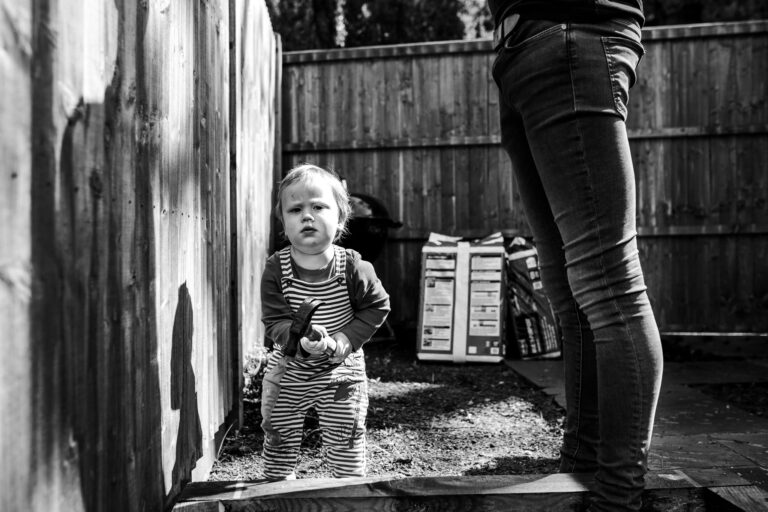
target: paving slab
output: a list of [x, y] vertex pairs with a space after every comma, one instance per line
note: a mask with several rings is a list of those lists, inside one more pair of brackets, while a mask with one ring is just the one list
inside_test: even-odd
[[705, 361], [701, 362], [688, 362], [684, 363], [664, 362], [663, 382], [670, 384], [714, 384], [739, 383], [768, 382], [768, 373], [765, 366], [758, 361]]
[[768, 468], [768, 432], [755, 434], [745, 433], [716, 434], [710, 437], [719, 444], [748, 459], [754, 464]]
[[547, 394], [553, 397], [558, 405], [565, 408], [566, 404], [565, 399], [564, 385], [563, 362], [560, 360], [504, 360], [507, 365], [530, 382], [540, 388]]
[[[768, 419], [764, 419], [711, 397], [688, 385], [707, 383], [759, 382], [768, 381], [768, 372], [760, 365], [744, 362], [725, 361], [720, 362], [666, 363], [656, 420], [656, 430], [666, 435], [675, 435], [726, 432], [757, 432], [768, 431]], [[565, 407], [563, 372], [563, 361], [548, 361], [507, 361], [508, 366], [555, 399], [561, 406]]]
[[667, 436], [655, 434], [653, 438], [648, 459], [648, 468], [653, 471], [662, 471], [685, 468], [710, 468], [714, 466], [737, 467], [754, 465], [754, 461], [745, 454], [735, 451], [704, 434], [683, 436], [677, 435]]
[[690, 435], [703, 433], [710, 434], [732, 432], [768, 432], [768, 419], [751, 414], [741, 409], [711, 397], [696, 389], [689, 386], [663, 383], [658, 405], [654, 431], [660, 435]]
[[746, 359], [747, 360], [763, 358], [768, 358], [768, 333], [754, 333], [750, 335], [710, 336], [703, 335], [693, 336], [676, 336], [670, 333], [662, 334], [662, 339], [665, 345], [671, 348], [693, 351], [713, 357]]
[[[768, 365], [762, 360], [741, 361], [666, 363], [654, 429], [654, 436], [648, 462], [650, 471], [673, 473], [683, 467], [687, 471], [711, 468], [732, 468], [747, 473], [768, 469], [768, 418], [757, 416], [702, 392], [696, 385], [701, 384], [768, 382]], [[553, 397], [564, 407], [564, 389], [562, 361], [512, 361], [506, 362], [512, 369]], [[745, 487], [742, 491], [723, 488], [716, 491], [717, 497], [731, 503], [741, 500], [749, 503], [761, 495], [757, 490]], [[768, 487], [768, 475], [755, 485]], [[731, 484], [722, 481], [710, 483], [714, 486], [726, 486]]]

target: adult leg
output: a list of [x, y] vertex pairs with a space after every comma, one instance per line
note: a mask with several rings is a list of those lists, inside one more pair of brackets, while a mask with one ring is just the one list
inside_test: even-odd
[[[498, 62], [507, 64], [493, 71], [505, 103], [519, 113], [542, 190], [562, 240], [567, 280], [574, 299], [587, 318], [595, 343], [596, 376], [581, 375], [582, 381], [593, 379], [597, 387], [600, 435], [595, 510], [638, 510], [661, 373], [661, 353], [658, 332], [647, 297], [636, 246], [634, 177], [624, 123], [627, 95], [639, 54], [639, 28], [619, 24], [594, 26], [553, 24], [532, 45], [523, 41], [501, 53]], [[562, 289], [562, 276], [542, 270], [542, 278], [555, 307], [563, 312], [566, 294]], [[546, 262], [555, 261], [552, 249], [544, 244]], [[536, 208], [533, 197], [525, 197], [527, 211]]]
[[501, 118], [503, 145], [510, 157], [514, 173], [537, 250], [544, 289], [551, 304], [562, 334], [566, 405], [566, 418], [560, 465], [560, 472], [590, 472], [597, 470], [597, 450], [599, 443], [596, 370], [596, 359], [593, 335], [585, 316], [581, 311], [572, 295], [567, 275], [562, 240], [530, 150], [521, 117], [517, 112], [502, 103], [501, 108]]

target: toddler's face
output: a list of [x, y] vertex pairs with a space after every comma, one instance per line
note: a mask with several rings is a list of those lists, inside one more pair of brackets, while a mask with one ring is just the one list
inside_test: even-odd
[[340, 213], [330, 185], [322, 179], [310, 179], [291, 184], [283, 190], [281, 199], [283, 223], [285, 233], [295, 250], [308, 255], [319, 254], [326, 250], [332, 243], [340, 227], [339, 220]]

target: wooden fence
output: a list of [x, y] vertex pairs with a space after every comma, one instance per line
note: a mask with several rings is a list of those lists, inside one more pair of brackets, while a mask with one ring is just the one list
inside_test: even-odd
[[[241, 379], [241, 353], [258, 344], [260, 316], [244, 293], [259, 295], [249, 275], [266, 257], [270, 212], [278, 52], [263, 2], [236, 0], [129, 2], [27, 0], [2, 4], [0, 72], [0, 145], [5, 166], [0, 187], [0, 323], [5, 352], [0, 365], [0, 441], [2, 449], [0, 509], [43, 511], [159, 511], [173, 501], [186, 481], [206, 477], [226, 429], [237, 419]], [[246, 279], [245, 288], [231, 285], [239, 277]]]
[[[638, 181], [638, 215], [639, 245], [652, 301], [663, 331], [768, 332], [768, 246], [768, 101], [768, 20], [742, 23], [648, 28], [643, 33], [647, 53], [639, 67], [639, 80], [632, 92], [628, 127]], [[304, 160], [332, 167], [347, 179], [350, 191], [378, 196], [404, 228], [391, 232], [390, 243], [375, 264], [386, 287], [393, 293], [393, 324], [414, 326], [418, 316], [419, 250], [430, 231], [475, 238], [498, 230], [526, 234], [528, 230], [507, 158], [499, 146], [497, 91], [489, 72], [494, 57], [488, 40], [283, 54], [283, 141], [284, 169]]]

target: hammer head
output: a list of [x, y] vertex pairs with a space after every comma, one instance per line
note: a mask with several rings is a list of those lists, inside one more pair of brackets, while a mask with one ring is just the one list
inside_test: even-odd
[[286, 356], [294, 357], [297, 351], [299, 340], [310, 333], [312, 320], [313, 315], [323, 302], [315, 298], [305, 299], [293, 316], [290, 331], [289, 341], [284, 352]]

